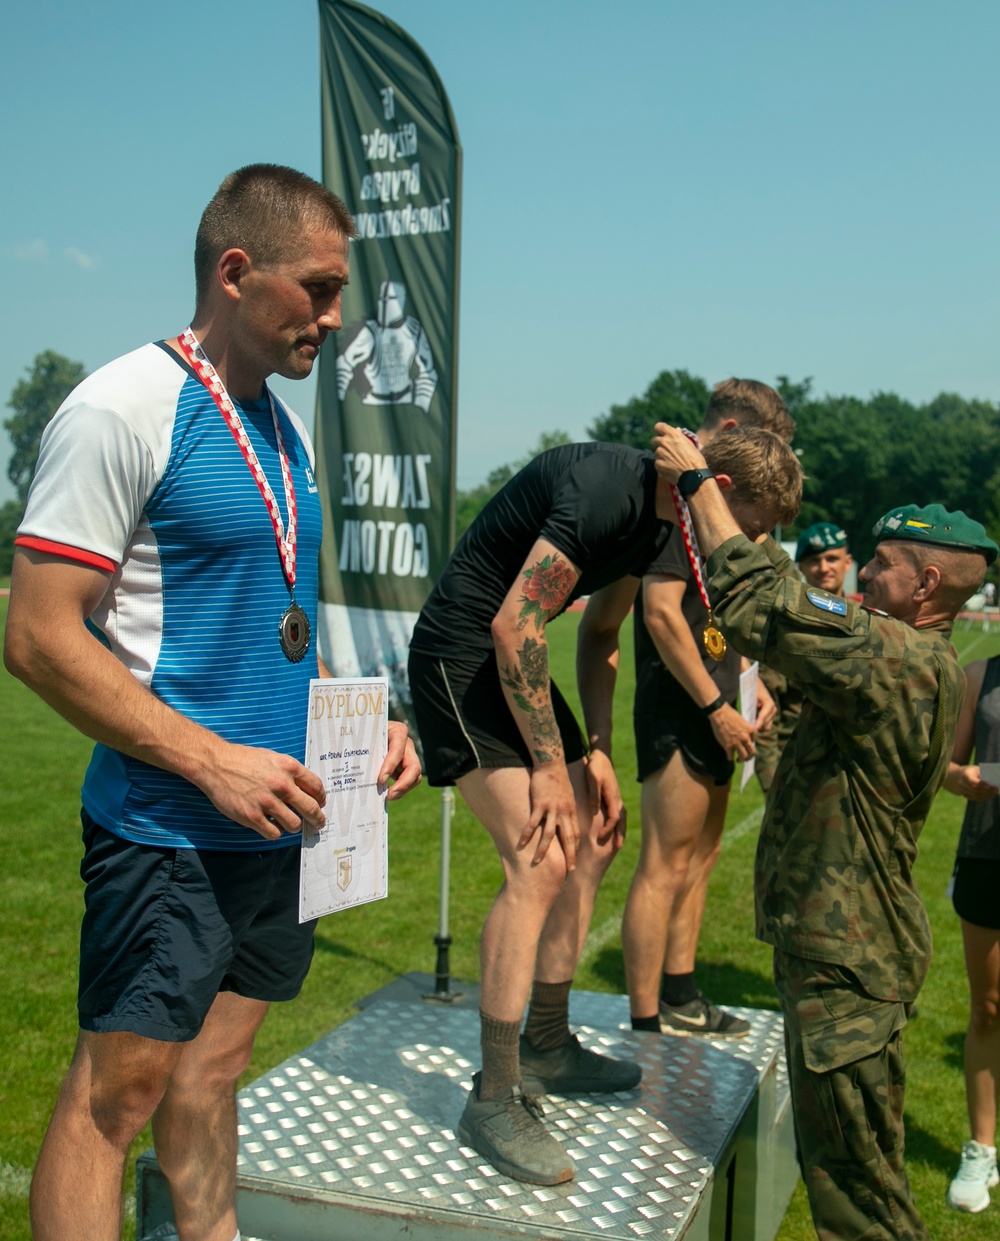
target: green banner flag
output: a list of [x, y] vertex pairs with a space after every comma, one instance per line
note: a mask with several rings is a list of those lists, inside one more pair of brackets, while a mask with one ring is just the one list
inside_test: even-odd
[[320, 573], [320, 639], [324, 658], [335, 675], [388, 675], [396, 708], [408, 715], [407, 648], [417, 614], [448, 557], [453, 542], [457, 360], [461, 149], [449, 102], [432, 64], [408, 35], [384, 16], [351, 0], [320, 0], [323, 163], [324, 184], [344, 200], [356, 220], [359, 236], [351, 245], [350, 282], [342, 297], [343, 328], [336, 334], [334, 351], [321, 353], [316, 428], [317, 480], [323, 500], [325, 527]]

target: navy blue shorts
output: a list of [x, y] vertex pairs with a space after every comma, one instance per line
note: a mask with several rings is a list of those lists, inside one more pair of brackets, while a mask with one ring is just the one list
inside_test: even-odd
[[[533, 767], [533, 759], [513, 717], [503, 691], [494, 653], [480, 660], [447, 659], [411, 650], [409, 657], [409, 681], [428, 782], [433, 786], [449, 786], [473, 770], [509, 767]], [[550, 681], [551, 701], [567, 764], [582, 759], [588, 753], [579, 724], [555, 683]]]
[[314, 922], [298, 923], [299, 847], [295, 845], [256, 852], [228, 852], [154, 847], [127, 841], [97, 825], [84, 810], [82, 814], [85, 852], [81, 865], [86, 907], [82, 926], [78, 1002], [80, 1027], [98, 1033], [124, 1031], [163, 1041], [180, 1042], [195, 1038], [217, 994], [223, 990], [268, 1003], [296, 997], [312, 963]]

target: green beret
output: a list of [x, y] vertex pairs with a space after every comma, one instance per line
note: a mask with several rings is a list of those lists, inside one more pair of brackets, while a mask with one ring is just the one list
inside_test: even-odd
[[889, 511], [872, 527], [876, 542], [888, 540], [904, 540], [918, 543], [978, 552], [985, 556], [987, 567], [997, 560], [1000, 548], [987, 534], [983, 525], [967, 516], [961, 511], [950, 512], [938, 503], [923, 507], [912, 505], [902, 506]]
[[795, 561], [798, 562], [807, 557], [820, 554], [828, 550], [847, 547], [848, 539], [846, 532], [835, 524], [827, 522], [818, 522], [811, 525], [800, 534], [795, 553]]

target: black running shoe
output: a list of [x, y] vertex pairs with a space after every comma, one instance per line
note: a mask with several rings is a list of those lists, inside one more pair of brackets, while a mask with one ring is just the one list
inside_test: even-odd
[[631, 1089], [638, 1085], [642, 1074], [640, 1066], [632, 1061], [619, 1060], [593, 1052], [581, 1045], [577, 1036], [573, 1035], [568, 1042], [556, 1048], [541, 1052], [532, 1048], [525, 1038], [521, 1036], [519, 1051], [522, 1082], [526, 1092], [566, 1094], [585, 1093], [609, 1093]]
[[661, 1000], [659, 1007], [659, 1021], [661, 1033], [708, 1038], [743, 1038], [749, 1034], [751, 1027], [749, 1021], [713, 1004], [699, 991], [694, 999], [682, 1005], [672, 1007]]

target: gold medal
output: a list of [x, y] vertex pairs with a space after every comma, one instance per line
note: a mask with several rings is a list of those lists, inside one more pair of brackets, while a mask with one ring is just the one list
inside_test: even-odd
[[702, 639], [705, 650], [710, 657], [717, 662], [723, 660], [727, 651], [727, 642], [721, 631], [715, 626], [714, 619], [710, 614]]

